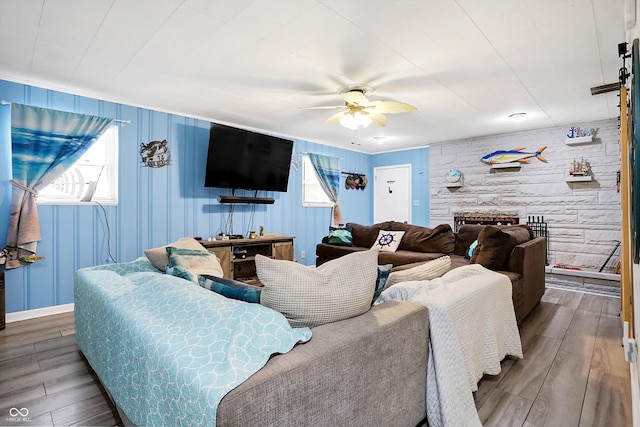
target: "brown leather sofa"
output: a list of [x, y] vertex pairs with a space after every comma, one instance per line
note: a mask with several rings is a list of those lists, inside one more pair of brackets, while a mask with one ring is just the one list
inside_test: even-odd
[[[456, 234], [448, 224], [440, 224], [434, 229], [392, 221], [389, 221], [368, 226], [354, 223], [345, 224], [351, 231], [354, 246], [341, 246], [329, 244], [326, 236], [316, 248], [316, 266], [328, 261], [353, 252], [367, 250], [373, 246], [380, 230], [391, 231], [406, 231], [396, 252], [379, 252], [378, 264], [393, 264], [395, 269], [403, 269], [447, 255], [451, 257], [451, 269], [472, 263], [477, 263], [508, 276], [512, 283], [512, 296], [518, 325], [530, 313], [540, 300], [545, 290], [546, 241], [543, 237], [534, 238], [529, 228], [525, 225], [499, 226], [463, 225]], [[466, 259], [464, 255], [475, 240], [479, 240], [471, 259]]]

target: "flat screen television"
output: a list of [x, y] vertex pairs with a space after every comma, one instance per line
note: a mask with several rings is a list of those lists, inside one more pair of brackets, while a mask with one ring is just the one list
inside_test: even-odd
[[293, 141], [285, 139], [223, 125], [211, 123], [205, 178], [205, 187], [213, 187], [262, 191], [270, 191], [287, 192]]

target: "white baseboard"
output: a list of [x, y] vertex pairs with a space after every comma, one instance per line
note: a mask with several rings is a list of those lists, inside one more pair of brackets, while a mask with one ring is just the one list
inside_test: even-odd
[[42, 308], [10, 313], [6, 313], [6, 323], [10, 323], [46, 316], [57, 314], [65, 313], [74, 311], [74, 302], [69, 304], [65, 304]]

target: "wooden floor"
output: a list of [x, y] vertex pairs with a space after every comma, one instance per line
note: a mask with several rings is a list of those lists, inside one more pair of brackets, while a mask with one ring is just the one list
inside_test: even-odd
[[[8, 324], [5, 330], [0, 332], [0, 425], [59, 426], [77, 425], [88, 426], [105, 426], [122, 425], [120, 419], [91, 369], [80, 352], [75, 340], [73, 313], [68, 313]], [[10, 420], [12, 407], [21, 410], [26, 407], [30, 418], [21, 423]]]
[[[474, 397], [484, 426], [586, 426], [616, 427], [631, 426], [631, 399], [629, 365], [625, 362], [621, 345], [622, 332], [618, 315], [619, 300], [615, 298], [548, 288], [543, 300], [520, 327], [524, 354], [523, 360], [504, 360], [501, 375], [483, 378]], [[37, 426], [80, 425], [121, 425], [121, 421], [95, 376], [80, 353], [75, 341], [73, 315], [69, 313], [8, 324], [6, 331], [0, 331], [0, 425], [22, 425], [10, 417], [10, 410], [27, 408], [29, 413], [23, 425]]]
[[483, 426], [522, 426], [526, 427], [543, 426], [598, 426], [623, 427], [632, 425], [630, 374], [629, 365], [625, 360], [621, 344], [622, 330], [619, 314], [620, 302], [618, 298], [547, 288], [542, 301], [524, 321], [520, 329], [524, 358], [520, 360], [503, 360], [501, 375], [483, 378], [475, 395], [476, 404]]

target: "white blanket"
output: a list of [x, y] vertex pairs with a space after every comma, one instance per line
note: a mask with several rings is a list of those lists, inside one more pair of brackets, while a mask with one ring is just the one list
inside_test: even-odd
[[399, 283], [385, 290], [379, 298], [378, 302], [398, 299], [416, 302], [428, 306], [430, 321], [430, 338], [427, 386], [427, 408], [428, 422], [431, 427], [450, 426], [482, 426], [472, 397], [483, 374], [498, 375], [501, 369], [500, 361], [507, 355], [522, 358], [521, 343], [512, 301], [512, 286], [508, 276], [488, 270], [476, 263], [451, 270], [443, 276], [429, 281], [416, 281]]

